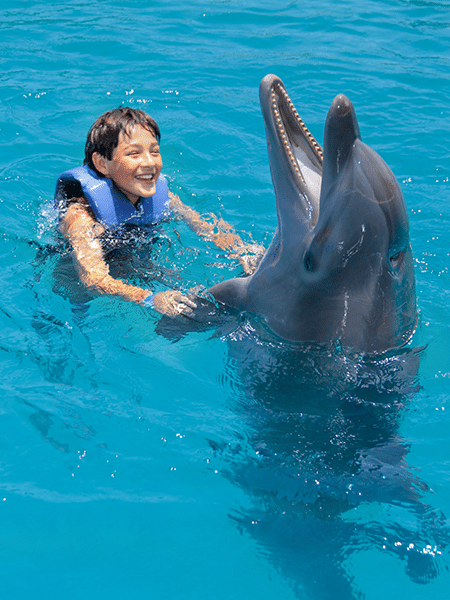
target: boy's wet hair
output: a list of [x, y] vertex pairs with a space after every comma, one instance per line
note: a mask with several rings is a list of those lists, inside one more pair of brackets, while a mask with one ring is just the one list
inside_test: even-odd
[[83, 164], [86, 164], [100, 175], [94, 165], [92, 158], [93, 153], [97, 152], [108, 160], [112, 159], [114, 150], [118, 145], [121, 131], [125, 136], [129, 136], [132, 128], [139, 125], [153, 134], [159, 143], [161, 137], [159, 128], [156, 122], [148, 115], [144, 111], [127, 107], [122, 107], [116, 109], [110, 110], [99, 117], [90, 128], [85, 147], [85, 158]]

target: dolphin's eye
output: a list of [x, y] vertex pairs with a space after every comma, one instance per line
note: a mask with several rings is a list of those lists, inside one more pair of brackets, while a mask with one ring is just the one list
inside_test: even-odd
[[304, 264], [307, 271], [311, 272], [315, 271], [317, 267], [317, 263], [313, 254], [310, 250], [305, 253], [304, 260]]
[[390, 259], [391, 266], [395, 268], [395, 267], [399, 266], [402, 260], [404, 255], [404, 251], [402, 250], [391, 256]]

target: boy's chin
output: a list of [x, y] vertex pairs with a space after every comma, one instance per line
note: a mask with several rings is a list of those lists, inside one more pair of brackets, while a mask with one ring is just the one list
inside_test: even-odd
[[138, 186], [134, 189], [132, 191], [130, 190], [131, 194], [136, 197], [149, 197], [154, 195], [156, 191], [156, 183], [150, 186]]
[[156, 191], [156, 186], [152, 186], [151, 188], [147, 188], [143, 189], [141, 193], [138, 195], [141, 197], [149, 197], [154, 195]]
[[151, 184], [143, 185], [139, 186], [144, 193], [140, 195], [142, 196], [151, 196], [155, 194], [156, 190], [157, 179], [154, 179]]

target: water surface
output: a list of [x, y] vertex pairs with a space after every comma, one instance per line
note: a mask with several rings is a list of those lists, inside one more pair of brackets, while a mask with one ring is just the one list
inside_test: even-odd
[[[1, 297], [0, 578], [4, 598], [180, 598], [315, 599], [444, 598], [448, 591], [450, 490], [449, 460], [450, 220], [449, 163], [450, 132], [449, 5], [448, 1], [353, 0], [333, 2], [223, 0], [180, 2], [118, 0], [68, 1], [64, 3], [23, 1], [0, 8], [0, 131]], [[161, 125], [164, 168], [173, 191], [200, 212], [222, 215], [246, 238], [268, 245], [277, 224], [258, 94], [259, 80], [271, 71], [282, 78], [302, 118], [321, 143], [327, 109], [337, 93], [346, 93], [355, 104], [363, 139], [387, 161], [402, 185], [410, 216], [420, 315], [419, 327], [406, 353], [369, 363], [335, 350], [328, 354], [311, 347], [304, 352], [268, 338], [260, 324], [244, 318], [208, 331], [190, 331], [175, 342], [156, 314], [116, 298], [75, 299], [56, 277], [68, 251], [56, 231], [51, 201], [57, 174], [81, 163], [88, 126], [105, 110], [125, 104], [147, 110]], [[194, 236], [181, 222], [164, 224], [152, 255], [163, 285], [207, 286], [241, 272], [235, 260]]]

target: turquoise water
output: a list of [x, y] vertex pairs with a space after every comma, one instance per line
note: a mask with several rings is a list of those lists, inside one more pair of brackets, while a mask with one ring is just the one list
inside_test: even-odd
[[[449, 181], [450, 135], [450, 5], [448, 1], [329, 1], [229, 0], [178, 2], [118, 0], [7, 3], [2, 0], [0, 27], [0, 135], [1, 293], [0, 588], [4, 599], [77, 598], [320, 599], [443, 598], [448, 595], [450, 531], [450, 387], [450, 186]], [[336, 93], [345, 92], [355, 104], [363, 139], [381, 154], [399, 179], [409, 208], [421, 322], [410, 347], [420, 347], [417, 377], [406, 375], [415, 357], [397, 372], [395, 356], [378, 360], [366, 377], [361, 363], [337, 353], [325, 358], [317, 349], [304, 353], [267, 339], [256, 323], [246, 318], [172, 339], [156, 315], [117, 298], [80, 299], [81, 290], [60, 285], [68, 250], [56, 233], [51, 201], [57, 174], [80, 163], [88, 127], [101, 112], [126, 103], [146, 110], [161, 124], [164, 167], [172, 190], [200, 212], [221, 214], [246, 238], [268, 245], [277, 223], [258, 96], [259, 81], [270, 71], [281, 77], [306, 124], [321, 143], [327, 109]], [[163, 225], [152, 257], [162, 275], [158, 285], [205, 286], [240, 273], [238, 265], [224, 253], [197, 239], [181, 222]], [[393, 385], [382, 375], [394, 371]]]

